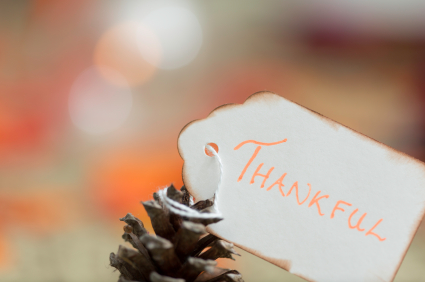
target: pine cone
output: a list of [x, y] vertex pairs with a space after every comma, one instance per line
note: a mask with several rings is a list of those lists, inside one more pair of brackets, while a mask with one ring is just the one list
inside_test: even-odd
[[[110, 265], [116, 268], [121, 274], [118, 282], [150, 281], [155, 282], [213, 282], [232, 281], [243, 282], [242, 277], [238, 271], [216, 267], [216, 258], [227, 258], [234, 259], [232, 255], [238, 255], [233, 248], [233, 244], [224, 241], [211, 234], [206, 234], [205, 226], [219, 221], [222, 219], [200, 219], [184, 218], [169, 211], [162, 203], [158, 195], [154, 192], [154, 200], [142, 203], [150, 218], [156, 236], [148, 234], [141, 221], [129, 213], [120, 220], [125, 222], [123, 239], [135, 248], [128, 248], [120, 245], [117, 254], [110, 253]], [[199, 202], [190, 206], [190, 196], [184, 185], [179, 192], [172, 184], [167, 190], [167, 197], [171, 199], [203, 213], [211, 212], [212, 201], [208, 200]]]

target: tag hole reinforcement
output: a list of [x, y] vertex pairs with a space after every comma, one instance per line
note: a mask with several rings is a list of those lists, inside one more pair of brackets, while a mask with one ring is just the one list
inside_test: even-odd
[[[208, 143], [207, 145], [211, 146], [218, 154], [219, 150], [218, 145], [214, 143]], [[211, 157], [215, 156], [214, 155], [206, 146], [204, 150], [206, 155]]]

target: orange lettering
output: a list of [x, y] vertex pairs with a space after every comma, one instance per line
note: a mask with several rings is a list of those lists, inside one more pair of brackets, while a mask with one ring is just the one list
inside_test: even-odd
[[372, 235], [376, 236], [377, 237], [379, 241], [383, 241], [387, 239], [386, 238], [382, 238], [378, 235], [377, 234], [372, 232], [372, 230], [374, 230], [383, 220], [384, 219], [380, 219], [365, 235], [365, 236]]
[[331, 219], [334, 218], [334, 214], [336, 210], [340, 210], [344, 212], [345, 211], [344, 209], [339, 207], [339, 204], [344, 204], [350, 206], [351, 206], [351, 204], [340, 200], [340, 201], [337, 202], [331, 214], [331, 218], [330, 216]]
[[271, 172], [273, 171], [274, 167], [270, 168], [266, 175], [265, 175], [258, 173], [261, 168], [264, 164], [265, 163], [261, 163], [257, 168], [253, 175], [251, 179], [250, 184], [252, 184], [254, 183], [254, 179], [257, 175], [258, 176], [264, 177], [264, 179], [261, 185], [261, 188], [263, 188], [267, 179], [269, 178]]
[[[241, 174], [238, 179], [238, 182], [241, 181], [246, 171], [250, 165], [257, 155], [261, 148], [261, 146], [257, 146], [257, 148], [255, 150], [253, 154], [244, 168]], [[235, 149], [236, 151], [236, 148]]]
[[299, 205], [302, 205], [308, 198], [310, 194], [311, 190], [311, 186], [310, 184], [306, 184], [309, 186], [309, 191], [307, 197], [301, 202], [299, 201], [298, 186], [298, 181], [296, 181], [292, 186], [288, 192], [287, 195], [288, 196], [290, 195], [293, 189], [294, 188], [295, 188], [296, 194], [296, 198]]
[[279, 190], [283, 197], [285, 197], [284, 193], [282, 189], [282, 186], [283, 188], [284, 184], [282, 184], [283, 179], [284, 179], [287, 174], [288, 173], [284, 173], [278, 180], [265, 190], [267, 190], [267, 191], [271, 190], [273, 186], [278, 185], [279, 185]]
[[351, 219], [354, 214], [359, 210], [357, 209], [355, 209], [351, 214], [349, 217], [348, 222], [349, 228], [353, 229], [356, 228], [357, 228], [357, 230], [361, 232], [365, 230], [366, 229], [362, 229], [361, 230], [360, 225], [364, 218], [367, 214], [368, 213], [364, 213], [360, 218], [355, 226], [352, 226], [351, 223]]
[[313, 198], [309, 204], [308, 208], [309, 207], [310, 207], [314, 204], [316, 204], [320, 216], [321, 216], [325, 215], [321, 213], [320, 206], [318, 202], [320, 199], [324, 198], [328, 198], [329, 196], [330, 195], [321, 196], [323, 197], [316, 198], [320, 193], [322, 191], [318, 191]]
[[235, 150], [237, 150], [244, 145], [249, 143], [253, 143], [259, 145], [270, 146], [279, 144], [283, 143], [287, 141], [286, 137], [285, 139], [280, 141], [269, 143], [260, 142], [253, 140], [248, 140], [241, 143], [237, 145], [234, 149]]

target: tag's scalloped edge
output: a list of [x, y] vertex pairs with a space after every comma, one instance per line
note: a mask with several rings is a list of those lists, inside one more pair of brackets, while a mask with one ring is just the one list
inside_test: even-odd
[[[411, 161], [414, 161], [423, 167], [425, 175], [425, 163], [416, 158], [395, 149], [383, 143], [378, 141], [336, 121], [310, 109], [270, 91], [259, 91], [247, 97], [247, 99], [241, 104], [234, 103], [224, 104], [217, 107], [209, 113], [206, 118], [194, 120], [185, 125], [180, 132], [177, 139], [180, 140], [180, 136], [188, 126], [196, 122], [199, 122], [207, 119], [217, 112], [244, 105], [246, 103], [265, 95], [283, 99], [299, 106], [303, 109], [315, 115], [327, 123], [336, 130], [341, 127], [344, 127], [350, 130], [356, 134], [361, 138], [365, 139], [375, 145], [387, 149], [393, 158], [401, 161], [406, 158]], [[403, 254], [400, 259], [399, 263], [392, 276], [391, 281], [393, 281], [402, 263], [417, 231], [425, 215], [425, 208], [424, 206], [420, 217], [416, 224], [412, 229], [410, 238], [412, 239], [410, 243], [406, 247]], [[265, 256], [257, 252], [253, 252], [249, 247], [237, 245], [239, 247], [257, 256], [282, 268], [289, 271], [290, 266], [285, 262], [272, 262], [274, 259]], [[189, 182], [185, 176], [185, 161], [180, 149], [179, 140], [177, 146], [178, 152], [183, 161], [182, 174], [182, 180], [189, 192], [193, 195], [193, 192]], [[213, 234], [219, 237], [217, 234]]]
[[275, 96], [279, 98], [284, 98], [279, 95], [275, 93], [268, 91], [259, 91], [249, 96], [242, 104], [232, 103], [224, 104], [217, 107], [210, 112], [206, 118], [194, 120], [185, 125], [180, 132], [178, 136], [178, 140], [177, 145], [178, 152], [183, 161], [182, 174], [182, 180], [185, 185], [185, 186], [192, 195], [193, 191], [190, 184], [185, 176], [185, 160], [181, 150], [179, 142], [180, 138], [180, 136], [190, 125], [207, 119], [213, 115], [220, 111], [225, 110], [243, 105], [254, 98], [258, 98], [263, 95], [268, 95]]

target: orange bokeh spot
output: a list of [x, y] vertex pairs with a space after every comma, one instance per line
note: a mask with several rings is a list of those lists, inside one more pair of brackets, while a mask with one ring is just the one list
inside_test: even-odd
[[[160, 46], [155, 34], [141, 24], [134, 22], [126, 22], [113, 27], [106, 31], [97, 43], [94, 54], [94, 62], [96, 66], [101, 67], [107, 67], [115, 70], [125, 77], [130, 86], [140, 85], [149, 80], [154, 75], [156, 68], [143, 59], [142, 55], [139, 49], [140, 45], [147, 46], [154, 56], [153, 60], [160, 61]], [[105, 72], [100, 68], [99, 70], [106, 79], [117, 85], [122, 85], [122, 81], [117, 80], [107, 72]]]
[[28, 113], [18, 109], [14, 109], [10, 104], [0, 100], [0, 153], [10, 153], [11, 150], [23, 150], [27, 148], [29, 149], [35, 147], [40, 143], [43, 131], [45, 130], [45, 126], [41, 117], [35, 113]]
[[0, 205], [5, 211], [4, 215], [0, 217], [0, 224], [3, 226], [20, 226], [29, 233], [37, 235], [44, 235], [69, 226], [73, 223], [71, 219], [79, 212], [72, 209], [75, 201], [72, 195], [68, 193], [45, 191], [38, 191], [36, 192], [28, 192], [27, 195], [8, 195], [6, 194], [0, 195]]
[[6, 235], [8, 229], [12, 228], [16, 231], [35, 236], [44, 236], [59, 231], [63, 231], [71, 227], [76, 217], [80, 212], [76, 207], [75, 200], [75, 195], [67, 193], [59, 192], [35, 190], [24, 194], [18, 193], [0, 193], [0, 207], [2, 211], [0, 214], [0, 269], [6, 269], [14, 266], [17, 262], [16, 253], [13, 249], [14, 246]]
[[0, 269], [6, 269], [10, 267], [12, 263], [11, 262], [10, 253], [8, 249], [8, 243], [5, 237], [4, 238], [0, 232]]
[[99, 160], [99, 164], [95, 167], [91, 175], [92, 198], [94, 196], [94, 202], [100, 205], [103, 211], [109, 213], [111, 217], [121, 217], [130, 212], [141, 217], [140, 219], [144, 221], [145, 213], [140, 201], [151, 200], [154, 192], [163, 187], [172, 183], [179, 189], [183, 184], [181, 174], [183, 162], [177, 152], [151, 151], [152, 152], [134, 149], [129, 149], [110, 154]]

